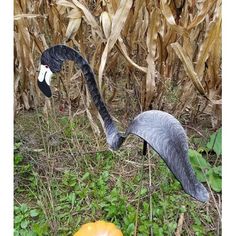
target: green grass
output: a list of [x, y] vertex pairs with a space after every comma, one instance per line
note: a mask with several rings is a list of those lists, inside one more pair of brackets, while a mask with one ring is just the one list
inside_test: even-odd
[[[15, 208], [14, 235], [36, 236], [41, 235], [72, 235], [83, 224], [91, 221], [102, 220], [113, 222], [120, 228], [125, 236], [133, 235], [136, 227], [138, 236], [147, 236], [152, 226], [155, 236], [174, 235], [180, 215], [184, 213], [184, 222], [181, 235], [217, 235], [219, 220], [215, 204], [211, 201], [205, 204], [199, 203], [184, 193], [180, 184], [173, 176], [162, 160], [151, 150], [150, 154], [152, 187], [149, 189], [149, 162], [147, 157], [142, 158], [142, 142], [132, 136], [120, 151], [114, 152], [107, 150], [104, 138], [96, 139], [85, 119], [75, 119], [71, 122], [65, 117], [51, 117], [46, 120], [43, 116], [33, 113], [25, 113], [17, 117], [15, 128], [15, 153], [14, 157], [15, 189]], [[150, 192], [152, 205], [152, 223], [150, 219]]]

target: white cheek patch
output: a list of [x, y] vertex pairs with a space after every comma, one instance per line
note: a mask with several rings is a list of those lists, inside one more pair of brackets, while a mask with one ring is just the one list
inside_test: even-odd
[[40, 67], [40, 71], [38, 76], [38, 80], [41, 82], [43, 82], [44, 79], [45, 81], [49, 86], [50, 84], [51, 78], [53, 74], [49, 67], [44, 65], [41, 65]]

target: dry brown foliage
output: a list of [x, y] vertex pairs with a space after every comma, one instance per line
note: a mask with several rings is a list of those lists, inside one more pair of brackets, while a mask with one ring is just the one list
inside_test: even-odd
[[[147, 1], [137, 0], [99, 0], [95, 1], [81, 0], [41, 0], [37, 1], [29, 0], [15, 0], [15, 38], [14, 50], [15, 54], [15, 111], [33, 108], [43, 101], [36, 85], [36, 82], [40, 53], [48, 47], [62, 42], [77, 49], [90, 62], [97, 78], [98, 85], [107, 103], [114, 108], [123, 109], [123, 113], [129, 112], [128, 100], [132, 97], [138, 110], [156, 109], [167, 110], [178, 117], [187, 111], [192, 118], [205, 112], [213, 117], [212, 125], [219, 125], [221, 109], [221, 0], [151, 0]], [[82, 101], [91, 122], [90, 99], [82, 80], [78, 83], [76, 78], [82, 74], [74, 69], [73, 63], [69, 63], [61, 75], [65, 78], [63, 83], [58, 80], [59, 91], [64, 91], [61, 97], [69, 101], [69, 105], [76, 100], [78, 105]]]

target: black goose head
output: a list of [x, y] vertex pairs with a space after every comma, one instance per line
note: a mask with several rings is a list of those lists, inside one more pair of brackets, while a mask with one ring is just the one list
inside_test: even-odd
[[74, 59], [76, 55], [75, 50], [71, 49], [66, 46], [62, 45], [57, 45], [47, 49], [42, 53], [41, 60], [41, 65], [39, 74], [38, 79], [38, 86], [45, 96], [49, 97], [53, 96], [50, 88], [50, 83], [53, 73], [59, 72], [61, 70], [63, 62], [66, 60], [74, 60]]

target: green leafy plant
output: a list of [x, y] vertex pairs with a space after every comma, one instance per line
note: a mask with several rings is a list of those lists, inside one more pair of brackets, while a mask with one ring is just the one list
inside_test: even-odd
[[17, 165], [21, 163], [23, 159], [23, 155], [19, 152], [19, 150], [22, 145], [22, 143], [20, 142], [16, 142], [14, 145], [14, 164]]
[[15, 216], [14, 221], [14, 236], [19, 236], [23, 235], [30, 236], [39, 236], [48, 235], [48, 227], [46, 223], [39, 224], [34, 223], [34, 219], [38, 221], [38, 218], [43, 215], [42, 214], [40, 210], [35, 208], [31, 209], [28, 205], [24, 204], [17, 206], [14, 207], [14, 212]]
[[214, 167], [210, 168], [208, 172], [207, 173], [207, 178], [209, 182], [210, 185], [214, 191], [219, 192], [222, 190], [222, 173], [221, 166], [216, 166], [218, 167]]
[[206, 146], [206, 148], [199, 148], [199, 151], [189, 149], [189, 153], [188, 151], [190, 161], [193, 167], [197, 177], [199, 181], [204, 182], [208, 182], [213, 190], [217, 192], [221, 192], [222, 188], [222, 176], [221, 165], [217, 166], [212, 165], [208, 162], [206, 158], [204, 158], [200, 152], [202, 150], [209, 150], [209, 151], [213, 150], [216, 154], [217, 156], [221, 155], [222, 151], [222, 147], [221, 143], [222, 139], [222, 134], [221, 127], [217, 132], [213, 133], [210, 137], [210, 139]]
[[210, 136], [210, 139], [206, 146], [209, 150], [213, 150], [217, 155], [218, 156], [222, 154], [222, 128], [219, 129], [214, 133]]
[[64, 129], [64, 133], [67, 138], [71, 138], [74, 130], [76, 126], [76, 122], [72, 121], [70, 121], [68, 117], [63, 116], [60, 120], [60, 122]]
[[203, 158], [201, 153], [200, 153], [195, 150], [189, 149], [189, 158], [192, 165], [195, 171], [196, 175], [199, 180], [199, 181], [204, 182], [207, 180], [206, 177], [206, 173], [211, 167], [210, 163], [204, 158]]
[[67, 169], [64, 173], [62, 180], [63, 184], [66, 186], [70, 187], [74, 187], [76, 184], [78, 180], [77, 179], [77, 175], [74, 173], [68, 170]]

